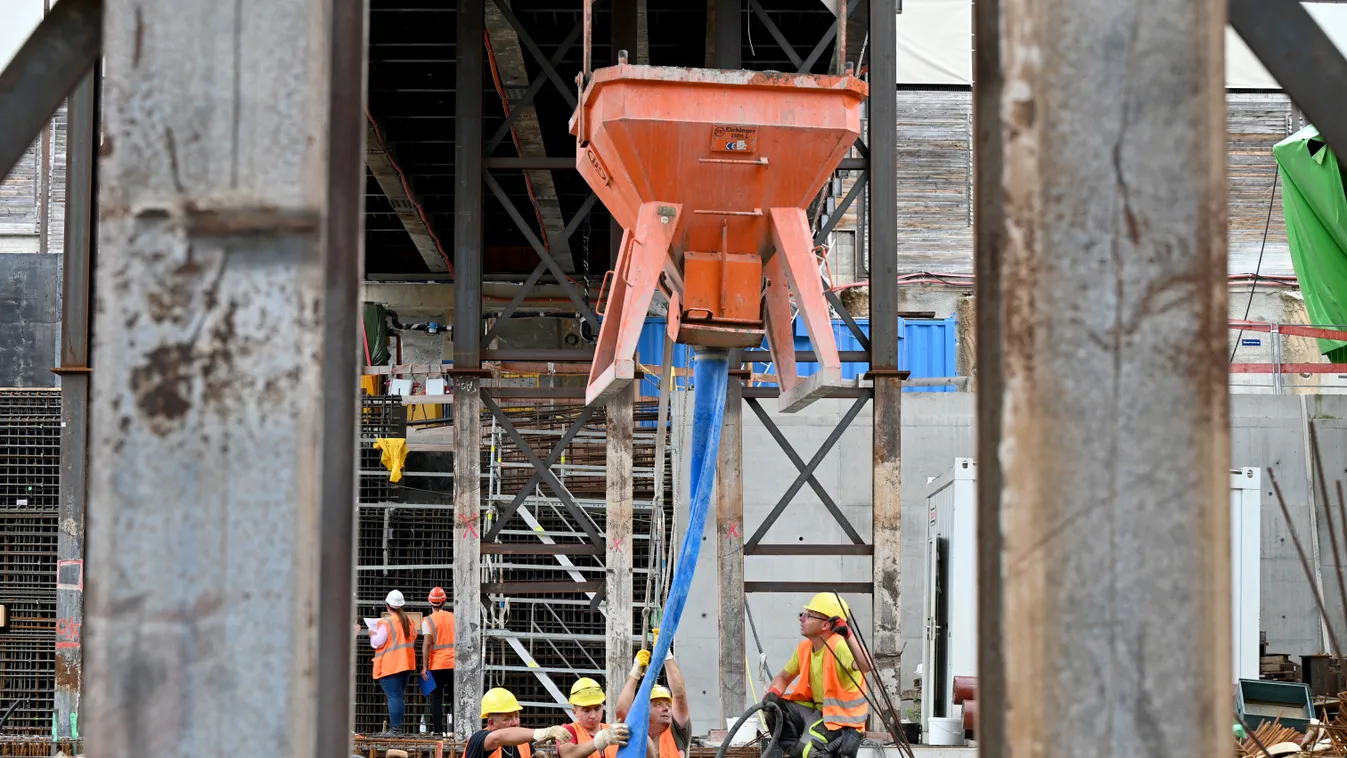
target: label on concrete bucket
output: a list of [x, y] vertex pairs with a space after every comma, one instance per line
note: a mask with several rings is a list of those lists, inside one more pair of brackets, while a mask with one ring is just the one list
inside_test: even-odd
[[751, 126], [721, 125], [713, 125], [711, 148], [712, 152], [740, 152], [751, 153], [756, 151], [757, 127]]

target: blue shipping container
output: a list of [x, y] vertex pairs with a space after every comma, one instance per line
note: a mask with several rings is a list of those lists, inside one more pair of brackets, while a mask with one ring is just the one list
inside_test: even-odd
[[[899, 368], [910, 372], [910, 378], [936, 378], [956, 376], [956, 318], [941, 320], [899, 319]], [[647, 366], [662, 365], [666, 323], [662, 318], [646, 319], [638, 344], [638, 361]], [[863, 350], [862, 346], [842, 320], [834, 320], [832, 326], [839, 351]], [[674, 368], [691, 368], [692, 347], [680, 344], [674, 346]], [[863, 376], [870, 366], [864, 362], [849, 362], [842, 365], [842, 378], [853, 379]], [[803, 322], [796, 319], [794, 331], [797, 350], [812, 350]], [[646, 376], [639, 394], [649, 397], [658, 397], [658, 377]], [[905, 392], [952, 392], [957, 388], [946, 387], [904, 387]], [[807, 376], [817, 371], [817, 364], [805, 363], [797, 366], [800, 375]], [[772, 364], [754, 363], [752, 369], [756, 373], [775, 373]], [[869, 336], [869, 319], [856, 319], [862, 331]], [[688, 379], [679, 378], [677, 387], [686, 387]]]

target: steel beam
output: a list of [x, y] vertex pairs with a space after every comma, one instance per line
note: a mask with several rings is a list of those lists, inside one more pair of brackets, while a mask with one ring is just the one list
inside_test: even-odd
[[457, 0], [456, 32], [457, 46], [455, 97], [455, 147], [454, 247], [455, 291], [453, 334], [454, 344], [454, 365], [456, 369], [476, 369], [480, 367], [482, 294], [481, 283], [483, 242], [482, 201], [483, 164], [482, 160], [484, 45], [484, 0]]
[[1337, 47], [1298, 0], [1228, 0], [1229, 23], [1283, 88], [1338, 156], [1347, 156], [1347, 101], [1342, 94], [1347, 82], [1347, 62]]
[[610, 723], [618, 720], [615, 708], [632, 659], [632, 645], [633, 617], [632, 613], [634, 556], [632, 548], [633, 492], [633, 389], [617, 393], [607, 404], [606, 477], [607, 503], [605, 525], [606, 536], [605, 591], [607, 605], [605, 618], [608, 719]]
[[716, 0], [714, 16], [714, 45], [715, 67], [722, 69], [742, 69], [742, 42], [743, 38], [742, 25], [742, 0]]
[[1002, 557], [1003, 541], [1000, 505], [1003, 477], [998, 445], [1001, 438], [1004, 387], [1002, 333], [1004, 306], [1001, 269], [1004, 223], [1003, 163], [1003, 126], [999, 110], [1005, 84], [1001, 67], [1001, 0], [974, 0], [974, 84], [973, 88], [974, 150], [974, 205], [976, 369], [971, 380], [976, 390], [977, 505], [976, 510], [978, 603], [977, 607], [978, 679], [979, 700], [978, 747], [984, 758], [1007, 757], [1006, 680]]
[[743, 495], [742, 372], [732, 372], [728, 382], [716, 477], [717, 580], [721, 612], [718, 616], [718, 678], [721, 719], [732, 718], [743, 712], [748, 703], [743, 665], [746, 659], [746, 642], [743, 609], [745, 605], [744, 590]]
[[243, 14], [215, 0], [107, 0], [105, 102], [99, 177], [98, 250], [104, 264], [94, 270], [99, 342], [93, 343], [88, 491], [86, 620], [98, 632], [87, 639], [79, 728], [93, 755], [187, 755], [204, 750], [231, 755], [276, 752], [294, 756], [328, 756], [349, 749], [351, 655], [356, 345], [363, 195], [364, 8], [358, 2], [262, 3]]
[[749, 6], [755, 15], [760, 19], [780, 48], [785, 53], [792, 64], [796, 67], [797, 71], [805, 69], [804, 62], [792, 45], [768, 15], [759, 0], [748, 0]]
[[[545, 72], [535, 77], [519, 99], [510, 102], [511, 112], [488, 140], [483, 150], [484, 154], [492, 151], [510, 133], [510, 129], [520, 117], [525, 106], [531, 106], [548, 77]], [[516, 159], [487, 159], [488, 168], [506, 168], [491, 162], [495, 160], [509, 160], [538, 161], [539, 165], [520, 167], [542, 169], [561, 168], [575, 168], [574, 158], [549, 158], [545, 156], [530, 156]], [[577, 23], [554, 54], [549, 60], [553, 67], [560, 63], [580, 36], [582, 24]]]
[[104, 0], [63, 0], [50, 11], [0, 75], [0, 178], [5, 177], [31, 145], [66, 96], [97, 61], [101, 47]]
[[[1000, 183], [1004, 213], [995, 232], [979, 230], [979, 254], [994, 240], [1000, 243], [998, 308], [1003, 375], [978, 391], [999, 393], [999, 428], [987, 405], [978, 408], [983, 449], [999, 456], [999, 555], [983, 555], [982, 572], [1002, 571], [1004, 696], [979, 708], [1013, 716], [998, 755], [1068, 756], [1089, 744], [1116, 755], [1156, 752], [1159, 733], [1169, 755], [1216, 755], [1229, 749], [1231, 674], [1226, 140], [1224, 65], [1225, 0], [1162, 0], [1142, 6], [1099, 0], [1002, 0], [1000, 135], [979, 129], [979, 140], [1002, 140]], [[980, 73], [986, 74], [990, 56], [979, 50]]]
[[898, 206], [897, 169], [897, 41], [895, 0], [869, 0], [871, 25], [870, 57], [869, 134], [870, 240], [871, 244], [870, 287], [870, 334], [871, 368], [878, 370], [898, 370], [897, 291], [897, 233], [896, 210]]
[[405, 181], [395, 162], [392, 149], [385, 141], [379, 128], [371, 121], [368, 126], [368, 133], [366, 141], [366, 163], [431, 274], [451, 271], [445, 254], [441, 252], [440, 243], [426, 216], [421, 211], [419, 201], [414, 197], [410, 184]]
[[92, 67], [71, 92], [67, 109], [66, 203], [62, 287], [61, 357], [58, 372], [61, 377], [61, 433], [59, 527], [57, 538], [56, 607], [57, 629], [55, 685], [56, 737], [70, 738], [77, 734], [83, 660], [80, 633], [84, 623], [85, 509], [87, 492], [90, 306], [96, 218], [95, 148], [98, 134], [98, 66]]

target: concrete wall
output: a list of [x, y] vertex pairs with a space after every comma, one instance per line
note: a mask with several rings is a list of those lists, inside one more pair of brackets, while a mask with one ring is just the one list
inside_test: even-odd
[[[921, 497], [928, 479], [947, 470], [955, 457], [974, 457], [975, 438], [974, 395], [966, 393], [908, 393], [903, 399], [902, 636], [905, 644], [901, 678], [908, 687], [922, 655], [925, 505]], [[1347, 477], [1347, 397], [1243, 395], [1232, 397], [1232, 467], [1272, 467], [1285, 495], [1295, 529], [1309, 549], [1311, 528], [1304, 419], [1316, 419], [1328, 478]], [[1282, 515], [1265, 476], [1262, 513], [1262, 624], [1272, 651], [1299, 655], [1325, 650], [1313, 600]], [[691, 596], [677, 638], [677, 652], [685, 670], [699, 733], [719, 717], [716, 619], [720, 612], [713, 522], [701, 553]], [[869, 540], [871, 425], [867, 407], [818, 469], [818, 478], [863, 537]], [[795, 470], [750, 410], [744, 413], [745, 536], [753, 533], [794, 478]], [[752, 594], [747, 601], [773, 674], [785, 663], [799, 639], [796, 613], [808, 595]], [[747, 557], [746, 579], [870, 581], [869, 558], [807, 558]], [[806, 486], [763, 540], [770, 543], [838, 543], [845, 538], [816, 496]], [[845, 412], [850, 400], [821, 401], [798, 415], [777, 414], [771, 400], [762, 402], [806, 461]], [[1347, 623], [1337, 591], [1337, 571], [1324, 514], [1317, 525], [1323, 576], [1339, 635], [1347, 640]], [[868, 629], [871, 605], [868, 597], [847, 598], [864, 629]], [[679, 525], [686, 524], [686, 484], [680, 488]], [[1347, 552], [1347, 536], [1334, 512], [1340, 548]], [[757, 648], [750, 633], [748, 649], [756, 671]], [[682, 483], [687, 482], [687, 460], [683, 457]]]

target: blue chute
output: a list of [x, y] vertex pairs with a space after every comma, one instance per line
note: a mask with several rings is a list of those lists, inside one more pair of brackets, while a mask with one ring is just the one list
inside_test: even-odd
[[630, 743], [618, 750], [618, 758], [645, 758], [649, 725], [650, 693], [657, 679], [678, 627], [695, 570], [712, 494], [722, 426], [728, 377], [728, 354], [722, 350], [699, 350], [694, 357], [694, 410], [691, 447], [691, 498], [687, 530], [676, 561], [656, 646], [626, 721], [631, 731]]

